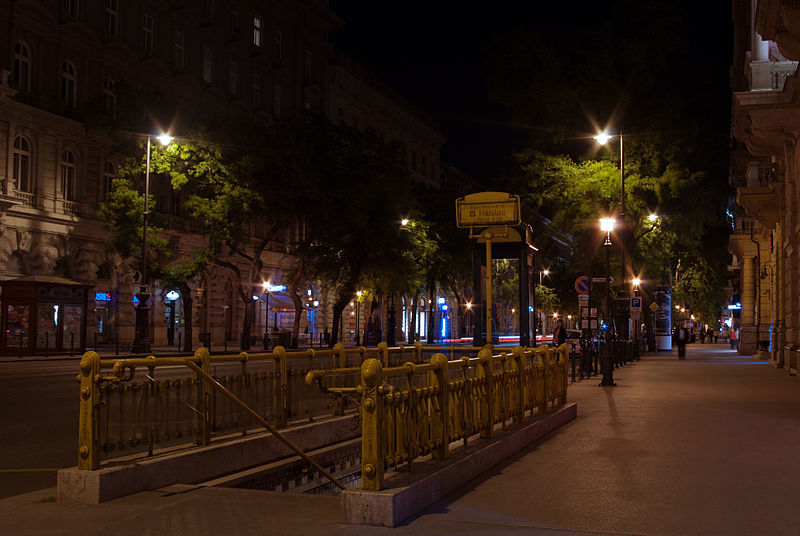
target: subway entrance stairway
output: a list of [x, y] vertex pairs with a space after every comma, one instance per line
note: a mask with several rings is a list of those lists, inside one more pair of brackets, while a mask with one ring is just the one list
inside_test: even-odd
[[579, 404], [578, 417], [543, 440], [511, 457], [396, 528], [341, 524], [338, 498], [234, 489], [176, 486], [137, 494], [96, 505], [75, 505], [47, 502], [54, 489], [0, 500], [4, 534], [105, 534], [112, 530], [121, 534], [332, 534], [336, 533], [459, 534], [797, 534], [799, 520], [791, 505], [800, 473], [795, 456], [800, 437], [800, 380], [765, 363], [735, 354], [725, 343], [689, 345], [686, 361], [678, 361], [676, 353], [647, 354], [638, 363], [615, 370], [616, 387], [600, 388], [596, 377], [569, 385], [569, 399]]

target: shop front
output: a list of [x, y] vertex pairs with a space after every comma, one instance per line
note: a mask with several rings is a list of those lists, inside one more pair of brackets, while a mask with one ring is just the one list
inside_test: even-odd
[[0, 321], [4, 327], [0, 343], [0, 353], [7, 355], [26, 355], [71, 352], [84, 352], [86, 345], [86, 315], [88, 290], [90, 286], [58, 277], [48, 276], [26, 276], [1, 282], [2, 290], [2, 316]]

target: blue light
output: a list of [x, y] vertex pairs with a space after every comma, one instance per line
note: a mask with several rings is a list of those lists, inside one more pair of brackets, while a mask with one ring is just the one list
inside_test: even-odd
[[109, 292], [96, 292], [95, 295], [95, 301], [111, 301], [111, 293]]
[[267, 290], [270, 292], [285, 292], [287, 287], [285, 286], [287, 285], [268, 285]]
[[443, 311], [447, 311], [448, 310], [448, 306], [447, 304], [443, 304], [441, 307], [442, 312]]
[[447, 332], [447, 317], [443, 317], [445, 318], [442, 318], [441, 329], [441, 337], [445, 339]]
[[533, 310], [534, 310], [532, 305], [529, 305], [529, 312], [533, 312]]
[[137, 304], [139, 303], [138, 297], [134, 294], [132, 299], [132, 303]]
[[443, 304], [445, 303], [445, 299], [444, 297], [440, 297], [437, 299], [437, 303], [439, 304]]

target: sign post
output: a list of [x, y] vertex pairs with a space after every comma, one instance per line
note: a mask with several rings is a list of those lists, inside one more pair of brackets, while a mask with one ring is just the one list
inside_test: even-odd
[[520, 225], [520, 201], [519, 196], [502, 192], [481, 192], [463, 197], [456, 200], [456, 211], [457, 227], [462, 228], [470, 228], [470, 239], [479, 238], [485, 242], [486, 252], [485, 290], [486, 304], [485, 308], [486, 334], [486, 343], [492, 343], [492, 241], [496, 236], [492, 230], [484, 229], [480, 234], [475, 234], [475, 227], [506, 226], [505, 235], [496, 235], [499, 237], [508, 235], [507, 226]]

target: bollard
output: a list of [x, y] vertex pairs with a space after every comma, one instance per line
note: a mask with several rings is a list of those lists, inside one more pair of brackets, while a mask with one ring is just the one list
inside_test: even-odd
[[19, 336], [19, 353], [18, 357], [20, 360], [23, 356], [23, 338], [21, 334]]
[[576, 382], [576, 365], [575, 361], [576, 359], [575, 353], [571, 351], [571, 348], [569, 353], [571, 362], [572, 370], [572, 376], [571, 381], [572, 383]]
[[46, 332], [44, 333], [45, 337], [45, 357], [49, 357], [49, 332]]
[[97, 337], [98, 333], [96, 330], [94, 333], [94, 346], [96, 353], [98, 349], [97, 342]]
[[182, 346], [181, 343], [182, 338], [182, 334], [180, 331], [178, 334], [178, 338], [177, 349], [180, 350]]
[[70, 334], [70, 354], [68, 355], [73, 356], [74, 354], [74, 331], [71, 331]]
[[119, 341], [119, 330], [118, 327], [115, 331], [115, 337], [116, 341], [115, 346], [115, 355], [119, 355], [119, 346], [120, 348]]
[[227, 337], [227, 333], [225, 333], [223, 337], [224, 343], [224, 353], [227, 353], [227, 341], [228, 343]]

